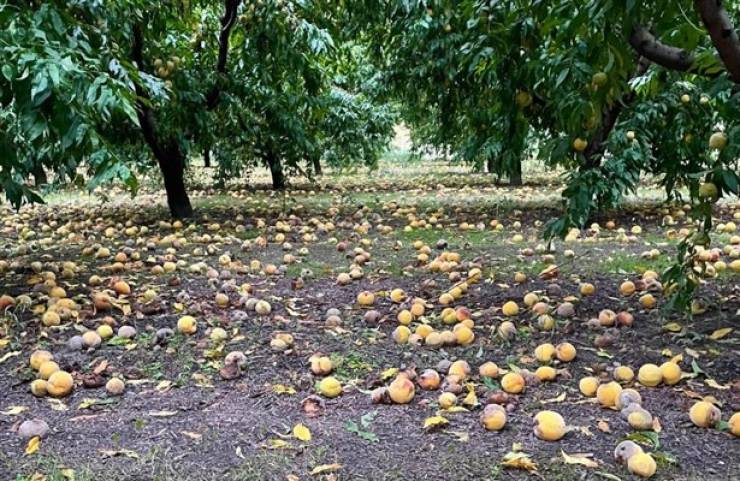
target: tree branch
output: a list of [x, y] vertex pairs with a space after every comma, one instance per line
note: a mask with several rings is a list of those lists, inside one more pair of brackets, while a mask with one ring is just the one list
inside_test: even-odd
[[694, 5], [710, 35], [713, 43], [732, 79], [736, 83], [740, 83], [740, 39], [737, 32], [734, 28], [727, 12], [724, 8], [721, 0], [694, 0]]
[[[160, 143], [158, 138], [155, 117], [148, 103], [150, 98], [147, 91], [140, 86], [139, 82], [134, 82], [137, 99], [137, 114], [142, 132], [145, 140], [152, 150], [156, 159], [164, 158], [164, 149]], [[136, 64], [139, 71], [144, 71], [143, 52], [143, 35], [140, 24], [136, 23], [133, 27], [132, 50], [131, 57]]]
[[[237, 18], [237, 9], [242, 0], [224, 0], [225, 8], [224, 14], [221, 19], [221, 30], [219, 36], [219, 50], [216, 71], [219, 76], [225, 74], [228, 55], [230, 35]], [[220, 79], [217, 79], [216, 83], [206, 96], [206, 105], [208, 110], [213, 110], [218, 104], [220, 100], [221, 88]]]
[[693, 66], [694, 62], [694, 58], [692, 54], [684, 50], [664, 44], [657, 39], [648, 29], [643, 26], [635, 26], [629, 38], [629, 42], [633, 49], [642, 56], [653, 62], [671, 70], [686, 71], [690, 70]]
[[[590, 140], [584, 155], [585, 161], [582, 165], [583, 170], [598, 167], [601, 163], [607, 144], [608, 137], [615, 126], [622, 111], [633, 103], [637, 95], [634, 89], [624, 93], [621, 98], [616, 101], [609, 107], [603, 111], [600, 128]], [[644, 57], [638, 57], [635, 71], [631, 79], [644, 75], [651, 63], [651, 62]]]

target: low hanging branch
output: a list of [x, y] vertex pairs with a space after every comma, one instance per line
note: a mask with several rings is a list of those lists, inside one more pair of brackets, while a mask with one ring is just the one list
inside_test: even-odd
[[727, 12], [723, 7], [721, 0], [694, 0], [695, 7], [709, 33], [713, 43], [719, 55], [726, 67], [732, 79], [735, 83], [740, 83], [740, 39], [731, 21]]
[[633, 30], [629, 38], [629, 43], [637, 53], [649, 60], [668, 69], [682, 71], [687, 71], [693, 68], [694, 62], [694, 56], [685, 50], [664, 44], [657, 39], [646, 27], [637, 25]]

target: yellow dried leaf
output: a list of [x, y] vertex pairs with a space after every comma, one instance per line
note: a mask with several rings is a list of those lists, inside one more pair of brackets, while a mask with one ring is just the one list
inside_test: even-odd
[[13, 351], [7, 353], [1, 357], [0, 358], [0, 364], [4, 362], [13, 357], [17, 356], [21, 354], [21, 351]]
[[28, 408], [24, 406], [10, 406], [6, 411], [0, 412], [0, 414], [2, 414], [8, 416], [13, 416], [18, 415], [28, 410]]
[[661, 352], [662, 355], [666, 357], [670, 357], [674, 355], [673, 354], [671, 350], [672, 349], [664, 348]]
[[576, 453], [571, 455], [561, 450], [561, 453], [565, 463], [568, 464], [577, 464], [585, 466], [591, 468], [595, 468], [599, 466], [597, 462], [590, 458], [594, 455], [590, 453]]
[[70, 468], [64, 468], [60, 469], [60, 472], [63, 477], [69, 481], [74, 481], [76, 478], [76, 474], [74, 469]]
[[733, 328], [727, 327], [725, 328], [721, 328], [714, 331], [709, 337], [714, 340], [718, 340], [721, 339], [729, 334], [733, 331]]
[[730, 389], [730, 386], [726, 385], [720, 385], [716, 380], [712, 379], [705, 379], [705, 384], [710, 387], [721, 390], [726, 390]]
[[663, 329], [672, 332], [676, 333], [681, 331], [683, 328], [681, 325], [675, 322], [671, 322], [664, 325], [663, 324]]
[[672, 357], [670, 361], [671, 362], [678, 364], [679, 364], [682, 362], [684, 358], [682, 353], [680, 353], [677, 355]]
[[0, 339], [0, 348], [5, 346], [9, 344], [10, 343], [10, 339]]
[[657, 416], [653, 418], [652, 426], [652, 430], [657, 433], [660, 433], [662, 430], [662, 426], [660, 422], [658, 417]]
[[424, 421], [423, 428], [426, 429], [432, 429], [449, 424], [449, 422], [444, 416], [437, 416], [429, 417]]
[[440, 411], [438, 412], [453, 413], [468, 412], [470, 411], [466, 408], [462, 406], [452, 406], [448, 408]]
[[39, 436], [34, 436], [34, 437], [30, 439], [27, 445], [25, 450], [25, 454], [29, 455], [33, 454], [38, 451], [40, 447], [41, 439]]
[[164, 380], [160, 382], [159, 382], [155, 389], [160, 392], [164, 392], [169, 390], [172, 386], [173, 382], [168, 380]]
[[299, 423], [294, 426], [292, 433], [295, 438], [305, 442], [311, 441], [312, 437], [310, 430], [303, 424]]
[[694, 358], [698, 359], [700, 356], [698, 352], [690, 348], [686, 348], [685, 350], [687, 354]]
[[269, 440], [268, 441], [268, 447], [271, 449], [281, 449], [286, 448], [290, 445], [287, 441], [280, 439], [271, 439]]
[[291, 395], [296, 393], [296, 391], [293, 387], [281, 384], [276, 384], [272, 386], [272, 388], [273, 392], [277, 394], [286, 394]]
[[504, 458], [501, 463], [504, 466], [508, 468], [525, 470], [528, 471], [537, 471], [537, 465], [531, 459], [528, 455], [520, 452], [509, 452]]
[[559, 395], [559, 396], [541, 401], [542, 404], [554, 403], [558, 403], [563, 402], [566, 398], [566, 393], [564, 392]]
[[325, 464], [314, 467], [309, 474], [314, 475], [336, 472], [342, 469], [342, 465], [337, 463], [331, 464]]
[[381, 380], [387, 380], [393, 377], [399, 372], [399, 368], [398, 368], [392, 367], [394, 368], [389, 368], [385, 370], [381, 373]]

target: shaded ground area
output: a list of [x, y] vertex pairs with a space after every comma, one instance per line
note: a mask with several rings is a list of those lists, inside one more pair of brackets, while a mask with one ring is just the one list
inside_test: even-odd
[[[601, 228], [583, 232], [571, 243], [558, 242], [549, 253], [539, 238], [543, 224], [554, 211], [530, 208], [527, 189], [503, 201], [496, 190], [436, 189], [437, 180], [419, 185], [417, 193], [390, 191], [376, 186], [368, 192], [326, 192], [286, 201], [269, 193], [200, 197], [199, 219], [181, 226], [162, 221], [164, 211], [140, 209], [134, 202], [103, 208], [61, 206], [26, 208], [17, 215], [6, 210], [0, 236], [0, 293], [15, 297], [16, 305], [6, 308], [0, 329], [0, 479], [62, 479], [192, 480], [508, 480], [539, 476], [544, 480], [633, 479], [611, 456], [617, 443], [631, 435], [658, 459], [658, 480], [726, 480], [740, 477], [740, 443], [726, 429], [699, 429], [689, 422], [688, 409], [697, 399], [712, 395], [726, 419], [740, 408], [739, 350], [740, 292], [737, 273], [722, 272], [699, 290], [706, 310], [689, 321], [640, 306], [639, 294], [620, 296], [619, 284], [668, 265], [679, 229], [691, 226], [678, 206], [632, 208], [600, 219]], [[383, 373], [390, 368], [422, 370], [437, 367], [440, 361], [466, 359], [473, 369], [472, 386], [482, 404], [500, 381], [479, 379], [477, 367], [492, 360], [503, 370], [536, 369], [535, 346], [571, 342], [579, 352], [573, 363], [555, 363], [559, 375], [555, 382], [529, 383], [524, 393], [509, 398], [507, 427], [501, 432], [485, 432], [479, 421], [480, 406], [465, 412], [442, 412], [450, 423], [439, 430], [424, 430], [424, 421], [439, 412], [438, 391], [417, 391], [409, 405], [373, 405], [368, 391], [391, 381]], [[661, 363], [678, 355], [685, 377], [677, 385], [646, 388], [631, 382], [642, 394], [644, 407], [660, 420], [659, 433], [637, 434], [616, 410], [604, 409], [578, 391], [578, 380], [591, 374], [610, 381], [614, 367]], [[412, 330], [423, 322], [442, 330], [440, 298], [475, 268], [482, 268], [482, 279], [452, 304], [470, 309], [476, 338], [472, 345], [437, 348], [395, 344], [391, 338], [398, 312], [409, 304], [392, 302], [387, 293], [396, 287], [427, 302], [426, 315], [412, 324]], [[51, 350], [61, 368], [74, 374], [77, 384], [71, 396], [58, 400], [31, 396], [28, 383], [36, 376], [27, 359], [37, 347]], [[302, 401], [317, 392], [307, 359], [318, 351], [330, 356], [345, 392], [337, 399], [323, 399], [319, 414], [305, 411]], [[138, 334], [130, 342], [115, 336], [96, 349], [72, 350], [67, 344], [72, 335], [99, 326], [108, 315], [116, 326], [134, 326]], [[571, 431], [559, 442], [539, 441], [532, 432], [532, 417], [543, 408], [561, 412]], [[555, 315], [555, 329], [543, 330], [521, 299], [531, 291], [553, 308], [567, 301], [576, 305], [573, 317]], [[48, 271], [77, 305], [58, 327], [44, 327], [39, 318], [52, 304]], [[25, 455], [26, 443], [14, 431], [22, 419], [43, 418], [52, 429], [36, 453]], [[127, 281], [133, 293], [113, 297], [118, 307], [96, 311], [90, 294], [108, 289], [117, 278]], [[588, 321], [604, 309], [633, 313], [633, 328], [605, 328]], [[219, 373], [225, 354], [237, 350], [246, 354], [246, 368], [240, 377], [226, 381]], [[161, 328], [173, 328], [184, 313], [198, 319], [198, 333], [159, 340], [155, 333]], [[512, 450], [528, 454], [538, 466], [537, 475], [501, 466], [502, 458]], [[365, 290], [375, 292], [380, 322], [367, 322], [356, 295]], [[442, 252], [458, 252], [462, 259], [447, 272], [431, 272], [428, 263]], [[123, 396], [110, 396], [101, 384], [114, 375], [127, 380]], [[599, 467], [566, 464], [562, 454], [590, 453]], [[716, 246], [731, 246], [721, 257], [730, 263], [735, 233], [716, 234]], [[295, 343], [283, 352], [270, 346], [277, 333], [291, 333]], [[248, 298], [268, 300], [273, 312], [260, 316], [247, 306]], [[718, 220], [727, 223], [740, 216], [738, 206], [726, 205], [717, 209]], [[294, 438], [290, 430], [300, 422], [309, 428], [313, 438], [307, 443]], [[517, 334], [506, 341], [496, 331], [507, 318], [515, 323]], [[337, 275], [356, 267], [362, 275], [345, 286], [336, 284]], [[543, 281], [537, 275], [554, 262], [560, 269], [558, 278]], [[501, 306], [512, 299], [521, 307], [518, 316], [504, 317]], [[327, 309], [338, 308], [342, 323], [326, 324]], [[578, 290], [583, 281], [595, 285], [595, 294], [583, 297]], [[429, 247], [429, 262], [420, 261], [416, 241]], [[215, 326], [227, 330], [225, 342], [209, 338]], [[157, 274], [152, 267], [177, 262], [174, 272]], [[228, 295], [228, 307], [217, 307], [215, 294]], [[317, 467], [335, 464], [328, 472], [311, 475]], [[526, 282], [514, 283], [516, 272], [526, 274]], [[607, 219], [616, 222], [613, 230], [603, 228]], [[356, 260], [367, 252], [369, 261]]]

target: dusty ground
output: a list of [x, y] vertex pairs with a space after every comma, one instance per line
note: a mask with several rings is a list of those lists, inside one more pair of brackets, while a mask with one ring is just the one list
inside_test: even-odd
[[[620, 297], [617, 286], [625, 279], [638, 279], [646, 269], [661, 270], [669, 261], [674, 242], [665, 235], [683, 225], [663, 226], [665, 212], [635, 202], [629, 210], [604, 216], [628, 231], [583, 232], [578, 241], [554, 246], [560, 277], [546, 282], [536, 276], [546, 265], [541, 254], [523, 255], [522, 250], [540, 245], [541, 225], [555, 212], [550, 187], [498, 188], [480, 176], [475, 190], [459, 186], [456, 176], [381, 181], [363, 188], [349, 182], [343, 191], [305, 189], [291, 200], [269, 193], [203, 193], [197, 197], [198, 218], [178, 230], [166, 221], [164, 209], [143, 207], [161, 199], [155, 196], [103, 206], [66, 202], [2, 213], [6, 221], [0, 232], [0, 258], [10, 265], [0, 276], [0, 295], [30, 295], [34, 306], [47, 306], [48, 294], [38, 283], [32, 262], [40, 261], [42, 271], [57, 270], [57, 283], [79, 304], [78, 317], [55, 328], [44, 328], [32, 308], [9, 307], [0, 321], [0, 429], [0, 479], [157, 480], [502, 480], [535, 477], [552, 480], [633, 478], [612, 460], [615, 444], [636, 432], [614, 411], [601, 408], [578, 391], [578, 379], [595, 374], [608, 379], [614, 366], [662, 362], [680, 353], [686, 377], [674, 387], [640, 388], [645, 408], [660, 420], [661, 432], [636, 437], [658, 460], [658, 480], [727, 480], [740, 478], [740, 441], [725, 430], [695, 428], [688, 419], [688, 408], [701, 396], [715, 396], [725, 420], [740, 409], [739, 351], [740, 291], [737, 274], [723, 273], [700, 290], [708, 311], [689, 320], [641, 308], [636, 296]], [[542, 342], [572, 342], [578, 350], [576, 361], [556, 366], [562, 370], [557, 381], [528, 386], [524, 394], [512, 397], [506, 429], [487, 433], [479, 423], [479, 411], [444, 414], [450, 425], [426, 433], [423, 421], [437, 413], [437, 391], [418, 391], [409, 405], [373, 405], [368, 394], [388, 368], [433, 368], [442, 360], [466, 359], [474, 369], [489, 359], [505, 369], [535, 369], [534, 348]], [[460, 273], [481, 265], [485, 278], [454, 303], [474, 312], [476, 340], [472, 346], [435, 349], [395, 344], [390, 337], [399, 308], [385, 294], [395, 287], [429, 302], [425, 320], [439, 328], [439, 295], [454, 285], [447, 274], [429, 272], [411, 243], [420, 239], [432, 248], [432, 258], [442, 252], [434, 247], [440, 238], [462, 256]], [[27, 361], [35, 348], [50, 349], [60, 366], [77, 376], [78, 385], [71, 396], [58, 400], [32, 397], [28, 384], [35, 376]], [[309, 416], [301, 401], [314, 394], [317, 377], [310, 374], [307, 359], [317, 351], [330, 355], [346, 392], [336, 399], [325, 399], [320, 415]], [[72, 351], [66, 341], [80, 330], [96, 327], [104, 316], [112, 316], [118, 325], [134, 325], [139, 333], [130, 344], [112, 340], [91, 351]], [[95, 312], [90, 304], [92, 274], [126, 279], [133, 295], [121, 298], [133, 311]], [[521, 300], [526, 292], [539, 292], [552, 307], [574, 295], [576, 316], [558, 319], [554, 331], [541, 331]], [[559, 442], [543, 442], [532, 434], [532, 416], [544, 408], [562, 413], [572, 430]], [[22, 419], [43, 418], [52, 429], [35, 454], [24, 454], [26, 443], [14, 431]], [[586, 322], [605, 308], [633, 312], [636, 324], [630, 329], [589, 328]], [[504, 318], [499, 308], [509, 299], [520, 303], [516, 338], [504, 342], [495, 332]], [[178, 318], [187, 313], [199, 319], [198, 333], [158, 342], [154, 333], [161, 327], [174, 328]], [[248, 366], [240, 378], [225, 381], [219, 374], [223, 354], [236, 350], [245, 352]], [[83, 387], [103, 361], [101, 380], [120, 375], [129, 383], [122, 397], [109, 396], [103, 387]], [[371, 253], [362, 278], [342, 287], [335, 283], [336, 274], [349, 271], [356, 247]], [[273, 311], [265, 317], [241, 307], [237, 286], [251, 284], [251, 296], [270, 301]], [[539, 466], [536, 473], [506, 468], [500, 462], [515, 444]], [[375, 291], [382, 322], [368, 325], [355, 298], [363, 290]], [[112, 259], [82, 253], [90, 245], [130, 254], [122, 272], [111, 273]], [[291, 332], [296, 343], [284, 353], [269, 347], [275, 332]], [[562, 454], [592, 453], [596, 468], [564, 463]], [[173, 274], [154, 275], [149, 269], [166, 258], [183, 262]], [[496, 380], [485, 382], [473, 377], [481, 402], [499, 386]], [[313, 437], [308, 443], [293, 438], [290, 431], [298, 422], [307, 425]], [[292, 225], [286, 237], [290, 250], [275, 241], [277, 220]], [[284, 267], [271, 276], [249, 268], [252, 260]], [[341, 310], [342, 325], [327, 328], [325, 320], [329, 307]], [[213, 343], [207, 335], [218, 325], [230, 333], [227, 343]], [[405, 228], [412, 218], [428, 220], [437, 217], [436, 228]], [[717, 217], [728, 222], [739, 209], [728, 204], [717, 210]], [[213, 303], [216, 292], [229, 292], [230, 306], [221, 309]], [[213, 277], [187, 269], [199, 261], [216, 270]], [[584, 298], [578, 291], [580, 281], [595, 284], [596, 294]], [[312, 475], [314, 467], [341, 464], [334, 472]], [[62, 261], [74, 261], [77, 271], [64, 278]], [[726, 326], [735, 329], [716, 341], [708, 336]], [[145, 302], [140, 297], [148, 288], [158, 292], [155, 301]], [[148, 226], [148, 233], [125, 234], [128, 226]], [[731, 234], [718, 234], [714, 242], [720, 247], [730, 242]], [[512, 282], [515, 271], [529, 275], [523, 285]], [[609, 345], [595, 347], [596, 336], [610, 335]], [[640, 256], [650, 248], [662, 251], [654, 260]], [[284, 253], [292, 252], [299, 261], [284, 266]], [[462, 230], [463, 223], [483, 223], [483, 229]], [[494, 218], [505, 225], [501, 232], [489, 227]], [[254, 244], [259, 235], [269, 240], [264, 248]], [[346, 251], [337, 251], [336, 240], [348, 242]], [[172, 235], [188, 240], [184, 245], [170, 242]], [[642, 227], [640, 235], [628, 234], [634, 224]], [[276, 384], [290, 388], [289, 393], [276, 393]], [[231, 261], [221, 265], [218, 258], [228, 252]], [[573, 249], [575, 258], [564, 258], [563, 249]], [[677, 332], [665, 329], [670, 321], [679, 324]], [[330, 221], [337, 229], [323, 230]], [[511, 242], [517, 232], [524, 240]]]

